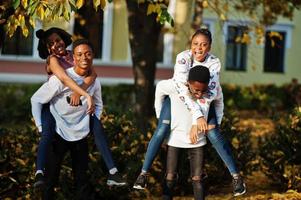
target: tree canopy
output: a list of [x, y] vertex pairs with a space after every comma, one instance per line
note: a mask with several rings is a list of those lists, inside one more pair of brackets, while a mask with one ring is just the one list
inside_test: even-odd
[[[72, 12], [75, 12], [83, 6], [83, 5], [92, 2], [85, 0], [22, 0], [9, 0], [0, 5], [0, 24], [5, 24], [6, 33], [11, 37], [14, 33], [18, 27], [20, 27], [24, 36], [27, 36], [29, 31], [28, 27], [31, 26], [35, 27], [36, 20], [55, 20], [62, 17], [67, 21], [69, 21]], [[153, 13], [157, 13], [157, 21], [162, 24], [167, 22], [173, 25], [173, 20], [167, 11], [167, 6], [163, 0], [157, 1], [149, 1], [147, 10], [146, 15], [149, 15]], [[96, 12], [99, 9], [104, 9], [106, 5], [106, 0], [93, 0], [92, 3]], [[139, 4], [143, 3], [147, 0], [137, 0], [136, 2]], [[108, 0], [108, 2], [112, 2], [112, 0]]]

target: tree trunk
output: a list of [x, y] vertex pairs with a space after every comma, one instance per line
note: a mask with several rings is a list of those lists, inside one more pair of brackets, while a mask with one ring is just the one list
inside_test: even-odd
[[152, 14], [147, 16], [146, 14], [148, 3], [137, 3], [137, 1], [131, 0], [127, 0], [128, 17], [129, 31], [129, 37], [132, 57], [133, 65], [134, 80], [135, 92], [135, 104], [134, 111], [135, 113], [137, 126], [139, 130], [146, 134], [146, 131], [148, 127], [148, 121], [150, 117], [153, 113], [154, 89], [154, 83], [156, 68], [156, 50], [158, 42], [160, 31], [162, 27], [156, 20], [156, 15]]
[[200, 28], [203, 23], [203, 0], [195, 0], [194, 11], [193, 15], [193, 19], [191, 23], [191, 35], [198, 29]]

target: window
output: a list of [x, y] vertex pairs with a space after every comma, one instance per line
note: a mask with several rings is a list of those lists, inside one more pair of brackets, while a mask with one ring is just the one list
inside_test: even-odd
[[264, 72], [284, 72], [284, 60], [286, 37], [286, 32], [279, 32], [267, 31], [265, 35], [265, 39], [264, 60]]
[[227, 34], [226, 57], [226, 69], [229, 70], [246, 70], [247, 52], [247, 44], [237, 41], [237, 37], [242, 37], [245, 32], [247, 31], [247, 27], [245, 26], [228, 26]]
[[89, 40], [93, 46], [95, 55], [95, 58], [102, 58], [102, 46], [103, 40], [102, 42], [103, 34], [103, 10], [99, 8], [97, 12], [96, 13], [92, 5], [92, 1], [88, 1], [90, 2], [87, 6], [86, 4], [81, 8], [78, 11], [75, 16], [74, 31], [75, 38], [76, 37], [81, 37], [85, 38]]
[[[30, 56], [32, 55], [33, 45], [33, 29], [32, 27], [28, 27], [29, 29], [29, 34], [27, 37], [23, 36], [22, 31], [20, 28], [17, 28], [16, 32], [14, 33], [13, 37], [10, 38], [9, 36], [3, 34], [5, 34], [4, 32], [2, 33], [4, 36], [4, 41], [2, 46], [1, 53], [3, 55], [9, 55], [26, 56]], [[1, 28], [0, 32], [5, 30]]]

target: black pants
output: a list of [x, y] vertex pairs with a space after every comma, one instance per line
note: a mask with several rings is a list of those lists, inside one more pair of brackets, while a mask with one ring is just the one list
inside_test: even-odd
[[88, 139], [84, 138], [78, 141], [70, 142], [63, 139], [57, 134], [55, 134], [51, 152], [50, 151], [49, 162], [46, 166], [46, 187], [43, 195], [43, 199], [54, 199], [54, 187], [57, 183], [59, 177], [61, 165], [66, 153], [70, 150], [72, 162], [72, 168], [74, 177], [75, 185], [75, 192], [74, 199], [86, 199], [89, 195], [89, 187], [87, 174], [88, 164], [88, 151], [87, 140]]
[[[204, 192], [201, 176], [203, 172], [203, 147], [189, 148], [180, 148], [169, 146], [168, 147], [167, 155], [166, 170], [166, 177], [164, 182], [163, 195], [163, 199], [172, 199], [173, 195], [173, 188], [176, 182], [177, 178], [177, 169], [179, 154], [180, 150], [186, 150], [188, 155], [188, 157], [190, 164], [190, 174], [192, 179], [192, 183], [193, 187], [194, 197], [196, 200], [200, 200], [204, 199]], [[198, 179], [194, 181], [195, 177], [198, 177]], [[168, 176], [173, 175], [170, 177]]]

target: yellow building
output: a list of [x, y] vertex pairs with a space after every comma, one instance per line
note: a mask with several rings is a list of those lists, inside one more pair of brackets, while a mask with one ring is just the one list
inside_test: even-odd
[[[34, 34], [37, 29], [58, 26], [64, 28], [76, 38], [81, 36], [90, 39], [96, 51], [95, 67], [103, 83], [111, 84], [116, 83], [133, 83], [132, 67], [129, 42], [126, 4], [125, 0], [114, 0], [114, 3], [107, 4], [104, 10], [97, 13], [85, 7], [80, 10], [78, 15], [74, 15], [69, 23], [65, 22], [51, 22], [37, 23], [37, 27], [30, 31], [29, 38], [23, 38], [18, 31], [12, 39], [6, 38], [0, 50], [0, 82], [40, 82], [46, 80], [45, 61], [39, 58], [37, 50], [37, 39]], [[271, 42], [268, 36], [261, 45], [256, 44], [254, 35], [250, 34], [252, 41], [248, 46], [234, 41], [242, 33], [251, 22], [243, 13], [230, 12], [229, 20], [222, 25], [216, 15], [208, 10], [204, 11], [204, 25], [211, 30], [213, 37], [212, 53], [219, 57], [222, 63], [221, 82], [244, 85], [272, 83], [279, 84], [288, 83], [294, 78], [299, 79], [301, 72], [298, 65], [298, 57], [301, 50], [301, 29], [296, 25], [301, 24], [301, 11], [295, 12], [293, 22], [282, 18], [274, 25], [267, 28], [266, 36], [272, 31], [277, 31], [283, 39], [276, 38]], [[173, 31], [161, 34], [160, 43], [158, 47], [157, 79], [171, 78], [176, 54], [186, 49], [190, 38], [190, 24], [193, 12], [192, 0], [170, 0], [169, 11], [174, 18], [176, 27]], [[274, 48], [270, 43], [275, 43]]]

